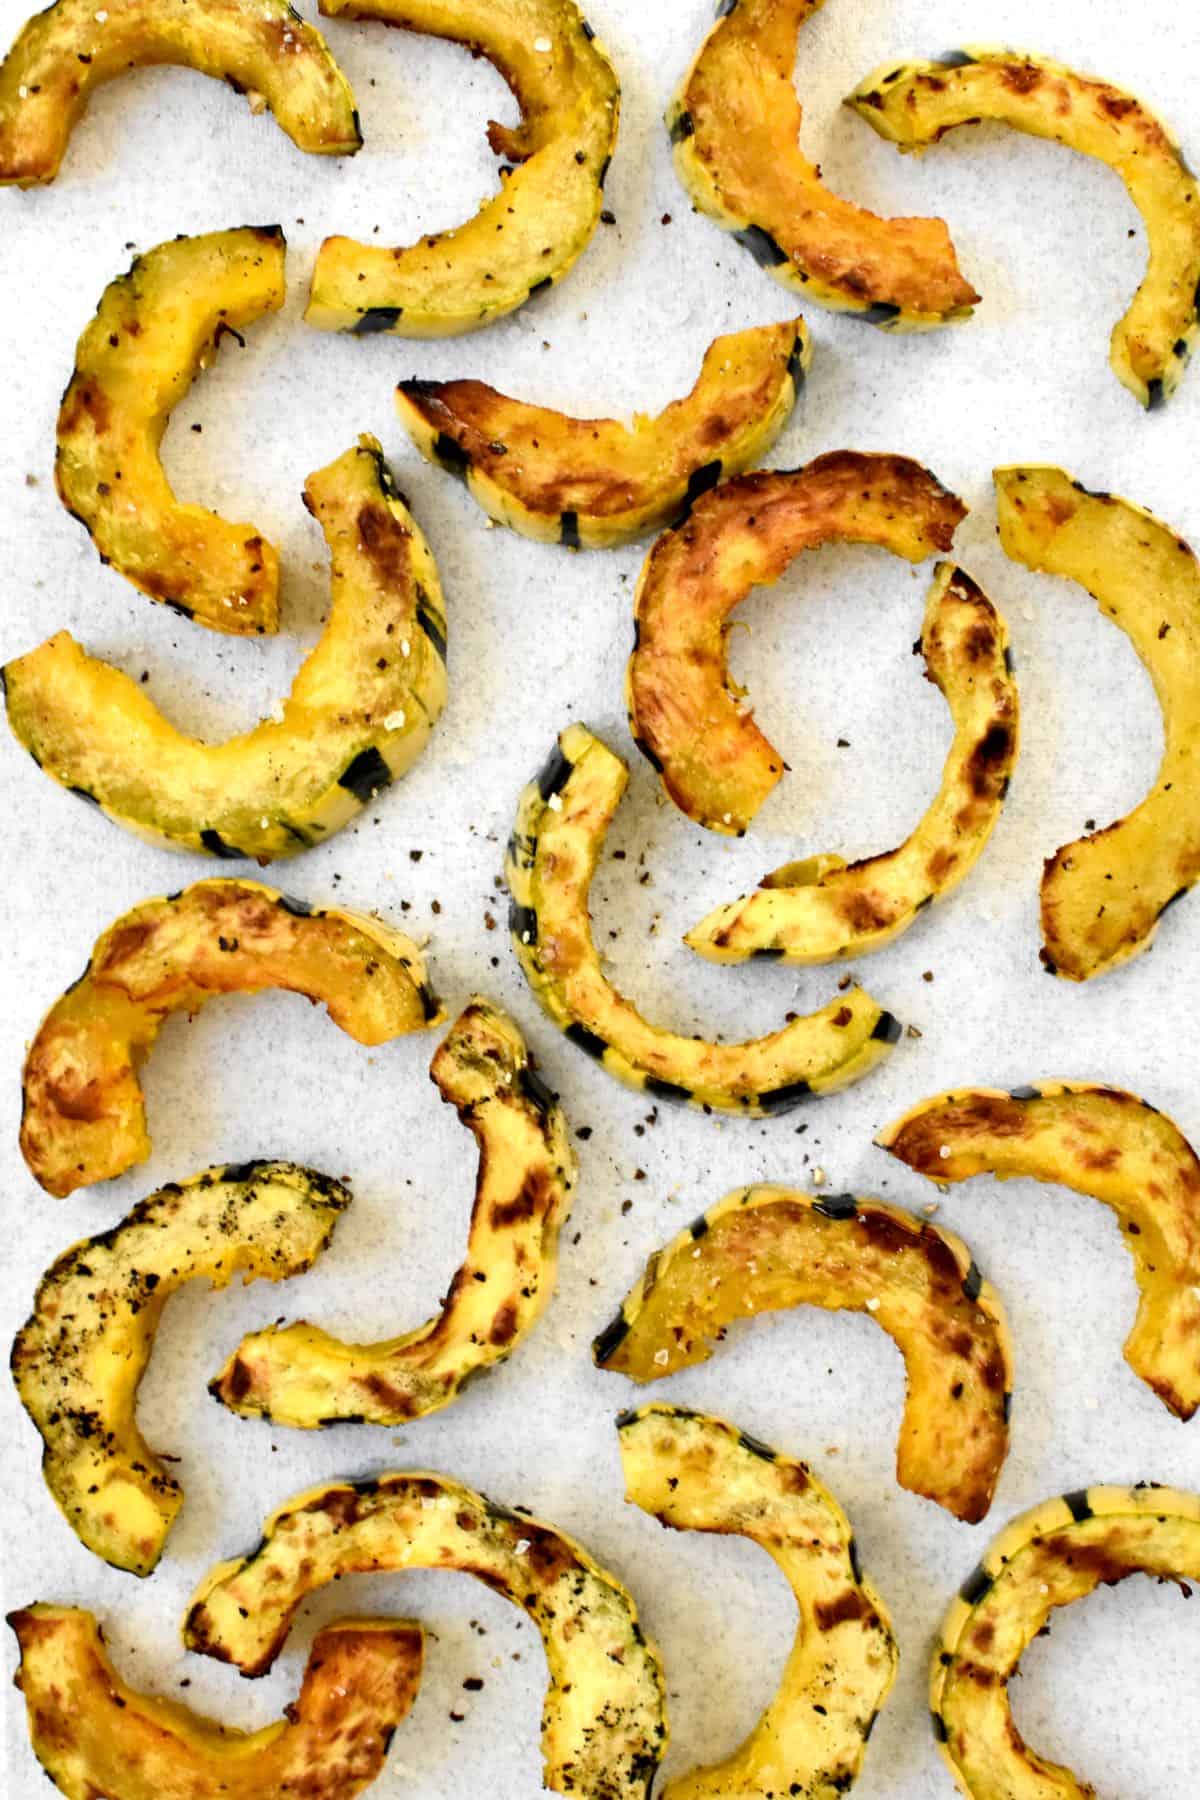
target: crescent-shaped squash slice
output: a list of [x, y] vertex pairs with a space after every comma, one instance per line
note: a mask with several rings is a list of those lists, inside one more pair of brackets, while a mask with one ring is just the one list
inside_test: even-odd
[[420, 1682], [425, 1634], [417, 1622], [347, 1618], [325, 1628], [314, 1637], [298, 1698], [278, 1722], [248, 1734], [224, 1726], [175, 1702], [132, 1689], [115, 1671], [92, 1613], [39, 1603], [8, 1615], [21, 1651], [16, 1683], [25, 1698], [33, 1751], [53, 1784], [72, 1800], [218, 1800], [350, 1800], [373, 1781], [382, 1768], [394, 1730], [410, 1710]]
[[927, 675], [946, 699], [956, 729], [938, 794], [912, 834], [897, 849], [848, 865], [838, 856], [825, 855], [786, 865], [765, 877], [756, 893], [718, 907], [686, 935], [686, 943], [710, 960], [734, 964], [758, 955], [794, 963], [817, 963], [869, 953], [906, 931], [924, 908], [952, 891], [971, 869], [991, 835], [1008, 789], [1018, 747], [1018, 697], [1011, 671], [1006, 622], [964, 570], [940, 562], [928, 595], [922, 636], [914, 648], [923, 651]]
[[42, 1476], [79, 1540], [104, 1561], [144, 1577], [155, 1568], [183, 1499], [183, 1489], [144, 1441], [135, 1419], [137, 1390], [150, 1358], [164, 1304], [177, 1287], [201, 1277], [222, 1288], [241, 1270], [245, 1279], [281, 1280], [307, 1270], [328, 1243], [350, 1192], [323, 1175], [285, 1163], [263, 1161], [211, 1169], [187, 1182], [170, 1184], [137, 1205], [117, 1226], [66, 1251], [41, 1278], [30, 1317], [15, 1339], [10, 1365], [19, 1396], [44, 1441]]
[[492, 62], [514, 93], [523, 117], [515, 128], [491, 122], [487, 134], [492, 150], [506, 159], [500, 191], [465, 224], [396, 250], [343, 237], [326, 238], [318, 253], [305, 320], [320, 329], [440, 338], [470, 332], [504, 316], [567, 274], [589, 242], [601, 216], [603, 186], [617, 136], [620, 90], [612, 64], [574, 0], [320, 0], [325, 16], [375, 21], [457, 41]]
[[927, 329], [968, 315], [979, 297], [962, 275], [944, 222], [929, 218], [883, 219], [833, 194], [797, 146], [802, 110], [793, 85], [799, 30], [823, 0], [734, 0], [721, 6], [717, 19], [666, 113], [677, 175], [695, 206], [734, 234], [771, 276], [814, 301], [890, 330]]
[[1094, 1486], [1043, 1503], [1005, 1527], [959, 1592], [945, 1617], [931, 1668], [930, 1698], [935, 1738], [962, 1792], [972, 1800], [1095, 1800], [1096, 1790], [1064, 1767], [1048, 1761], [1026, 1744], [1012, 1716], [1008, 1687], [1029, 1644], [1048, 1627], [1051, 1612], [1137, 1573], [1180, 1583], [1200, 1580], [1200, 1496], [1151, 1483], [1134, 1487]]
[[1013, 1362], [1006, 1319], [998, 1294], [982, 1275], [961, 1240], [892, 1206], [847, 1195], [812, 1196], [790, 1188], [759, 1183], [729, 1194], [651, 1258], [618, 1313], [592, 1346], [597, 1365], [646, 1383], [707, 1360], [730, 1324], [762, 1312], [812, 1305], [828, 1310], [866, 1311], [895, 1342], [905, 1358], [908, 1386], [897, 1454], [899, 1484], [973, 1524], [986, 1515], [1007, 1450]]
[[1162, 710], [1165, 748], [1154, 786], [1137, 808], [1112, 826], [1060, 848], [1046, 863], [1041, 888], [1042, 960], [1051, 973], [1081, 982], [1115, 967], [1149, 946], [1162, 914], [1200, 878], [1200, 565], [1188, 544], [1171, 529], [1138, 506], [1110, 494], [1089, 492], [1058, 467], [1008, 467], [995, 472], [1001, 543], [1007, 555], [1033, 569], [1072, 579], [1091, 592], [1104, 614], [1125, 632], [1149, 673]]
[[224, 743], [209, 744], [179, 731], [165, 718], [140, 684], [100, 659], [91, 658], [65, 630], [3, 669], [6, 702], [11, 730], [45, 772], [123, 826], [167, 847], [267, 863], [326, 840], [415, 763], [428, 742], [446, 699], [445, 620], [438, 572], [430, 547], [395, 486], [376, 439], [364, 436], [356, 447], [308, 478], [304, 502], [320, 523], [330, 550], [332, 604], [321, 638], [300, 669], [279, 715]]
[[643, 567], [635, 602], [635, 647], [628, 666], [626, 692], [631, 731], [640, 750], [660, 773], [665, 790], [685, 815], [713, 831], [741, 835], [781, 776], [784, 760], [763, 735], [727, 671], [726, 644], [729, 614], [759, 586], [774, 584], [801, 552], [833, 541], [873, 544], [914, 562], [948, 548], [967, 508], [923, 466], [903, 456], [840, 451], [822, 455], [798, 471], [762, 471], [736, 477], [699, 501], [684, 524], [658, 538]]
[[136, 258], [127, 273], [110, 283], [77, 346], [75, 367], [58, 414], [55, 477], [61, 502], [91, 535], [102, 558], [153, 599], [214, 630], [243, 636], [276, 631], [278, 624], [278, 552], [252, 524], [234, 524], [198, 505], [177, 500], [161, 462], [160, 445], [172, 411], [187, 393], [196, 373], [211, 361], [223, 336], [282, 306], [285, 292], [285, 241], [279, 226], [237, 228], [169, 241]]
[[1152, 112], [1130, 95], [1097, 78], [1085, 76], [1046, 57], [1001, 48], [972, 46], [935, 61], [883, 65], [848, 97], [847, 104], [879, 134], [906, 152], [924, 150], [957, 126], [994, 120], [1100, 159], [1121, 177], [1145, 224], [1149, 253], [1148, 269], [1129, 309], [1111, 333], [1110, 363], [1119, 380], [1148, 408], [1162, 404], [1178, 384], [1197, 334], [1197, 290], [1200, 279], [1200, 187], [1172, 136]]
[[113, 923], [98, 939], [84, 974], [50, 1008], [27, 1054], [23, 1074], [22, 1154], [41, 1187], [58, 1196], [117, 1175], [147, 1158], [150, 1148], [138, 1069], [169, 1013], [194, 1013], [217, 994], [279, 988], [325, 1003], [333, 1021], [358, 1042], [372, 1046], [439, 1022], [443, 1015], [427, 983], [423, 956], [409, 938], [373, 918], [335, 908], [317, 909], [258, 883], [213, 879], [139, 905]]
[[396, 395], [401, 419], [422, 455], [463, 479], [473, 498], [493, 519], [537, 541], [595, 550], [622, 544], [685, 516], [696, 499], [726, 476], [746, 469], [773, 445], [799, 396], [811, 358], [811, 342], [802, 319], [719, 336], [708, 348], [694, 389], [655, 417], [636, 414], [631, 428], [613, 419], [580, 419], [512, 399], [474, 380], [401, 382]]
[[467, 1255], [450, 1286], [440, 1314], [405, 1335], [374, 1344], [345, 1343], [307, 1322], [267, 1329], [244, 1339], [210, 1387], [214, 1397], [241, 1415], [266, 1417], [285, 1425], [311, 1429], [341, 1420], [395, 1425], [438, 1410], [454, 1401], [468, 1381], [510, 1356], [538, 1321], [554, 1290], [559, 1229], [569, 1213], [576, 1168], [565, 1119], [554, 1099], [529, 1064], [527, 1048], [514, 1022], [498, 1008], [476, 997], [455, 1023], [432, 1060], [431, 1079], [479, 1144], [480, 1161]]
[[264, 1673], [276, 1659], [302, 1598], [329, 1582], [358, 1570], [461, 1569], [525, 1610], [541, 1634], [550, 1676], [541, 1725], [545, 1786], [584, 1800], [647, 1800], [667, 1739], [663, 1677], [655, 1649], [642, 1632], [633, 1598], [585, 1549], [554, 1527], [499, 1505], [443, 1474], [385, 1473], [370, 1480], [331, 1482], [292, 1499], [267, 1520], [260, 1546], [247, 1557], [216, 1566], [202, 1581], [184, 1622], [187, 1647], [233, 1664], [249, 1677]]
[[59, 0], [26, 22], [0, 70], [0, 183], [25, 187], [54, 180], [73, 130], [95, 88], [135, 67], [163, 64], [182, 65], [225, 81], [259, 110], [265, 105], [298, 148], [318, 154], [353, 154], [363, 143], [352, 93], [321, 35], [284, 0], [257, 0], [253, 11], [235, 0], [133, 0], [99, 11], [92, 0]]
[[607, 831], [628, 782], [626, 764], [583, 726], [575, 723], [564, 731], [543, 769], [523, 793], [507, 853], [506, 874], [512, 900], [509, 917], [512, 941], [524, 974], [543, 1009], [565, 1034], [616, 1078], [658, 1098], [755, 1117], [778, 1113], [862, 1078], [898, 1042], [901, 1026], [862, 989], [854, 986], [818, 1012], [796, 1019], [769, 1036], [729, 1045], [676, 1033], [647, 1022], [605, 976], [591, 933], [587, 896]]
[[1200, 1159], [1174, 1123], [1146, 1102], [1125, 1091], [1083, 1083], [1044, 1081], [1011, 1091], [966, 1088], [921, 1102], [883, 1132], [877, 1142], [911, 1168], [939, 1183], [956, 1183], [986, 1172], [1003, 1179], [1024, 1177], [1061, 1185], [1105, 1203], [1116, 1213], [1134, 1263], [1141, 1298], [1136, 1323], [1125, 1345], [1126, 1360], [1172, 1412], [1187, 1420], [1200, 1408]]
[[617, 1420], [627, 1498], [671, 1529], [743, 1535], [761, 1546], [777, 1564], [791, 1586], [800, 1618], [796, 1637], [776, 1695], [745, 1742], [720, 1764], [697, 1768], [668, 1785], [663, 1800], [771, 1800], [792, 1794], [807, 1800], [831, 1800], [848, 1791], [861, 1771], [868, 1738], [895, 1679], [899, 1652], [882, 1598], [861, 1571], [851, 1525], [837, 1501], [805, 1464], [781, 1454], [720, 1419], [665, 1405], [648, 1405]]

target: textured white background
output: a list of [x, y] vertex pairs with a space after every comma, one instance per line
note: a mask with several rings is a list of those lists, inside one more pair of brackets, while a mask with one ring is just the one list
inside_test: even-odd
[[[1170, 0], [993, 0], [833, 0], [801, 39], [806, 145], [834, 187], [882, 211], [943, 213], [984, 302], [968, 327], [905, 341], [817, 311], [809, 393], [772, 459], [785, 467], [837, 446], [904, 451], [925, 461], [972, 505], [957, 552], [1010, 618], [1021, 685], [1024, 751], [1002, 825], [968, 887], [860, 971], [875, 995], [921, 1031], [862, 1085], [792, 1117], [754, 1125], [672, 1113], [636, 1136], [648, 1109], [555, 1035], [526, 992], [508, 947], [494, 883], [518, 788], [572, 716], [630, 754], [620, 691], [640, 549], [576, 556], [492, 530], [458, 486], [417, 460], [394, 420], [390, 388], [401, 375], [472, 375], [577, 413], [654, 410], [687, 387], [716, 332], [791, 315], [791, 298], [686, 202], [674, 179], [659, 114], [708, 23], [708, 0], [594, 0], [590, 13], [624, 80], [623, 125], [607, 196], [614, 214], [569, 280], [508, 323], [447, 344], [323, 337], [299, 319], [316, 244], [330, 230], [400, 242], [468, 215], [496, 181], [482, 126], [514, 105], [489, 65], [431, 40], [333, 23], [327, 36], [357, 90], [368, 147], [345, 163], [306, 158], [221, 86], [185, 71], [142, 72], [99, 93], [52, 188], [0, 194], [4, 376], [0, 398], [4, 657], [67, 625], [92, 649], [139, 673], [174, 721], [217, 737], [252, 724], [285, 689], [326, 605], [323, 543], [298, 500], [303, 478], [369, 429], [381, 436], [440, 561], [451, 625], [451, 703], [419, 768], [336, 840], [272, 874], [304, 897], [372, 907], [430, 937], [433, 974], [452, 1008], [477, 987], [512, 1007], [586, 1142], [557, 1296], [531, 1343], [448, 1412], [397, 1434], [346, 1427], [311, 1437], [235, 1419], [203, 1387], [244, 1329], [285, 1313], [365, 1336], [425, 1318], [460, 1257], [475, 1169], [472, 1146], [425, 1078], [433, 1041], [415, 1037], [368, 1055], [293, 996], [230, 999], [166, 1028], [146, 1073], [153, 1160], [121, 1181], [58, 1203], [37, 1190], [16, 1154], [20, 1057], [39, 1019], [115, 914], [217, 867], [143, 846], [49, 783], [1, 732], [6, 905], [0, 1024], [0, 1140], [5, 1166], [0, 1341], [11, 1337], [49, 1260], [163, 1182], [225, 1159], [281, 1154], [352, 1178], [357, 1200], [325, 1262], [288, 1289], [184, 1293], [170, 1303], [141, 1402], [150, 1442], [179, 1456], [187, 1503], [157, 1575], [144, 1583], [105, 1568], [75, 1541], [40, 1485], [37, 1438], [7, 1388], [2, 1393], [4, 1602], [52, 1599], [96, 1608], [128, 1676], [247, 1725], [273, 1717], [294, 1686], [315, 1621], [367, 1606], [419, 1614], [435, 1631], [424, 1688], [377, 1790], [381, 1796], [533, 1795], [544, 1666], [534, 1630], [511, 1608], [462, 1576], [353, 1581], [314, 1598], [271, 1680], [254, 1686], [180, 1649], [177, 1626], [190, 1588], [211, 1561], [249, 1546], [267, 1509], [316, 1479], [409, 1465], [446, 1469], [573, 1531], [632, 1585], [667, 1661], [675, 1773], [731, 1750], [773, 1691], [792, 1631], [792, 1602], [762, 1554], [742, 1542], [668, 1534], [623, 1502], [612, 1416], [632, 1392], [591, 1366], [587, 1347], [652, 1248], [736, 1183], [809, 1177], [919, 1206], [931, 1192], [871, 1146], [875, 1130], [907, 1105], [950, 1084], [1094, 1076], [1143, 1091], [1200, 1142], [1196, 1049], [1197, 902], [1172, 910], [1152, 953], [1086, 989], [1049, 981], [1037, 964], [1040, 860], [1084, 825], [1123, 813], [1151, 782], [1162, 734], [1149, 683], [1127, 643], [1081, 592], [1011, 566], [997, 548], [989, 471], [999, 461], [1047, 459], [1143, 503], [1200, 541], [1195, 465], [1200, 371], [1164, 414], [1145, 418], [1106, 365], [1108, 333], [1140, 276], [1144, 236], [1117, 178], [1098, 165], [995, 128], [960, 133], [922, 163], [901, 160], [837, 102], [881, 60], [979, 39], [1037, 48], [1126, 85], [1155, 105], [1199, 158], [1200, 20]], [[1011, 1451], [990, 1522], [971, 1529], [897, 1488], [892, 1470], [903, 1366], [869, 1319], [800, 1312], [748, 1326], [707, 1366], [655, 1391], [719, 1411], [813, 1464], [847, 1507], [902, 1642], [901, 1679], [870, 1745], [862, 1800], [925, 1800], [951, 1793], [924, 1714], [927, 1651], [942, 1606], [1000, 1524], [1041, 1497], [1101, 1479], [1200, 1483], [1200, 1427], [1177, 1424], [1120, 1360], [1135, 1289], [1117, 1231], [1099, 1206], [1056, 1189], [981, 1181], [949, 1195], [938, 1216], [965, 1236], [1009, 1305], [1018, 1363]], [[705, 836], [662, 803], [640, 758], [594, 898], [598, 933], [618, 978], [649, 1015], [695, 1031], [754, 1033], [829, 997], [830, 971], [710, 970], [679, 943], [686, 925], [787, 857], [830, 848], [852, 857], [898, 842], [933, 792], [949, 735], [944, 708], [911, 656], [926, 576], [876, 552], [835, 548], [807, 558], [746, 609], [734, 662], [793, 770], [740, 845]], [[79, 331], [133, 247], [250, 220], [285, 225], [291, 299], [198, 383], [167, 434], [166, 464], [181, 493], [256, 522], [284, 547], [284, 632], [272, 643], [226, 640], [187, 627], [106, 570], [52, 492], [53, 420]], [[1123, 1800], [1179, 1800], [1195, 1794], [1200, 1608], [1138, 1580], [1060, 1616], [1026, 1659], [1015, 1708], [1030, 1740]], [[13, 1800], [44, 1793], [12, 1694], [6, 1767]], [[26, 0], [0, 0], [2, 36], [16, 32]]]

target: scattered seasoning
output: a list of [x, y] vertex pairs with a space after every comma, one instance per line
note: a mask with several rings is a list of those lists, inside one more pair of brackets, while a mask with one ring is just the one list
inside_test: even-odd
[[916, 1026], [910, 1023], [907, 1027], [907, 1036], [912, 1039], [918, 1039], [922, 1038], [923, 1034]]
[[575, 1135], [580, 1140], [587, 1141], [593, 1134], [593, 1128], [589, 1126], [582, 1126], [577, 1128]]
[[424, 852], [418, 849], [411, 849], [409, 853], [410, 859], [414, 863], [419, 863], [422, 859]]
[[839, 737], [836, 742], [838, 748], [844, 748], [851, 747], [849, 740]]
[[928, 983], [932, 983], [934, 979], [934, 973], [930, 970], [925, 970], [922, 975], [922, 980]]
[[672, 216], [668, 211], [661, 216], [661, 225], [666, 226], [672, 223]]
[[603, 209], [600, 215], [601, 222], [606, 225], [611, 226], [616, 225], [616, 219], [614, 213], [608, 209]]

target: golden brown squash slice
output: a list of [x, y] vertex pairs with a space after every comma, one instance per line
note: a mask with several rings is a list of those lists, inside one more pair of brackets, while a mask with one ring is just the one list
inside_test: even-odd
[[1046, 863], [1041, 887], [1042, 961], [1050, 972], [1080, 982], [1117, 966], [1149, 946], [1163, 913], [1200, 878], [1200, 565], [1185, 540], [1140, 507], [1110, 494], [1089, 492], [1059, 468], [1029, 466], [995, 470], [1001, 542], [1008, 556], [1035, 570], [1072, 579], [1090, 591], [1107, 617], [1126, 633], [1150, 675], [1162, 709], [1165, 749], [1153, 789], [1133, 811], [1112, 826], [1060, 848]]
[[165, 64], [182, 65], [227, 82], [236, 92], [247, 94], [254, 109], [268, 108], [299, 149], [319, 154], [354, 154], [363, 143], [352, 93], [320, 33], [283, 0], [257, 0], [252, 10], [234, 0], [130, 0], [99, 11], [93, 0], [59, 0], [26, 22], [0, 70], [0, 183], [25, 187], [54, 180], [73, 130], [95, 88], [135, 67]]
[[455, 1400], [467, 1382], [509, 1357], [537, 1323], [555, 1288], [558, 1233], [569, 1212], [577, 1168], [565, 1120], [551, 1094], [530, 1066], [526, 1045], [511, 1018], [478, 996], [458, 1018], [432, 1060], [431, 1079], [479, 1144], [480, 1160], [467, 1255], [451, 1284], [439, 1315], [403, 1336], [372, 1344], [345, 1343], [307, 1322], [272, 1327], [244, 1339], [209, 1389], [231, 1411], [310, 1429], [340, 1421], [399, 1424], [441, 1409]]
[[56, 483], [62, 503], [90, 534], [102, 558], [153, 599], [217, 631], [245, 635], [276, 631], [278, 624], [278, 553], [252, 525], [232, 523], [202, 507], [177, 501], [158, 453], [171, 412], [215, 353], [224, 336], [283, 305], [285, 241], [279, 226], [246, 227], [167, 242], [135, 259], [128, 273], [110, 283], [77, 346], [74, 372], [64, 394], [57, 422]]
[[263, 1161], [211, 1169], [184, 1183], [173, 1183], [141, 1202], [112, 1229], [75, 1245], [58, 1258], [39, 1283], [32, 1314], [14, 1341], [11, 1364], [18, 1395], [43, 1439], [42, 1476], [68, 1522], [86, 1547], [114, 1566], [144, 1576], [154, 1570], [183, 1499], [183, 1489], [143, 1439], [134, 1417], [138, 1387], [149, 1361], [164, 1304], [179, 1287], [201, 1277], [222, 1288], [241, 1270], [245, 1279], [281, 1280], [307, 1270], [327, 1244], [351, 1196], [343, 1186], [318, 1173], [286, 1163]]
[[939, 1183], [957, 1183], [982, 1173], [1057, 1183], [1107, 1204], [1116, 1213], [1132, 1256], [1141, 1297], [1136, 1323], [1125, 1345], [1126, 1360], [1172, 1412], [1187, 1420], [1200, 1408], [1200, 1159], [1172, 1121], [1132, 1093], [1085, 1083], [1046, 1081], [1011, 1091], [966, 1088], [921, 1102], [883, 1132], [877, 1141], [911, 1168]]
[[603, 186], [616, 140], [621, 92], [612, 64], [574, 0], [320, 0], [325, 16], [374, 21], [454, 40], [491, 61], [513, 91], [523, 115], [516, 128], [490, 122], [488, 143], [506, 161], [500, 191], [467, 222], [396, 250], [337, 236], [325, 240], [318, 253], [305, 320], [318, 328], [365, 334], [390, 332], [409, 337], [443, 337], [473, 331], [505, 315], [566, 275], [589, 242], [601, 215]]
[[308, 479], [304, 498], [325, 533], [332, 560], [330, 614], [319, 641], [302, 666], [278, 715], [223, 743], [209, 744], [172, 727], [140, 684], [100, 659], [91, 657], [64, 631], [3, 669], [8, 723], [45, 773], [138, 835], [173, 847], [229, 858], [254, 857], [261, 865], [326, 840], [416, 762], [428, 742], [446, 699], [444, 603], [433, 553], [392, 480], [376, 439], [364, 436], [357, 446]]
[[322, 1629], [314, 1638], [298, 1698], [281, 1720], [249, 1735], [222, 1725], [172, 1701], [131, 1688], [114, 1670], [93, 1614], [72, 1608], [38, 1604], [8, 1615], [21, 1651], [16, 1684], [25, 1697], [32, 1748], [50, 1780], [72, 1800], [216, 1800], [352, 1800], [381, 1771], [395, 1727], [407, 1716], [420, 1685], [424, 1633], [417, 1622], [347, 1618]]
[[439, 1022], [443, 1015], [426, 979], [424, 958], [410, 939], [374, 918], [333, 908], [319, 910], [259, 883], [213, 879], [141, 904], [117, 920], [99, 937], [83, 976], [50, 1008], [28, 1052], [23, 1073], [22, 1155], [41, 1186], [57, 1196], [120, 1174], [148, 1157], [150, 1147], [137, 1068], [154, 1043], [165, 1017], [180, 1010], [193, 1014], [216, 994], [279, 988], [325, 1003], [332, 1020], [358, 1042], [371, 1046]]
[[1026, 1744], [1012, 1716], [1008, 1687], [1030, 1642], [1048, 1628], [1052, 1611], [1137, 1573], [1179, 1583], [1200, 1579], [1200, 1497], [1149, 1482], [1133, 1488], [1094, 1486], [1043, 1503], [1005, 1527], [961, 1589], [944, 1619], [931, 1670], [930, 1695], [935, 1738], [958, 1785], [973, 1800], [1095, 1800], [1096, 1790], [1066, 1768], [1048, 1761]]
[[515, 400], [478, 381], [433, 382], [415, 379], [400, 383], [396, 397], [401, 419], [423, 457], [463, 479], [471, 495], [490, 517], [537, 541], [590, 549], [620, 545], [685, 516], [696, 499], [726, 476], [744, 470], [771, 447], [793, 409], [811, 361], [811, 343], [802, 319], [717, 337], [706, 352], [699, 377], [690, 393], [653, 418], [636, 414], [631, 428], [613, 419], [580, 419]]
[[1177, 386], [1197, 335], [1197, 290], [1200, 283], [1200, 188], [1174, 139], [1153, 113], [1130, 95], [1097, 78], [1085, 76], [1046, 57], [1003, 48], [972, 46], [932, 61], [884, 65], [861, 83], [845, 102], [879, 134], [905, 151], [922, 151], [957, 126], [995, 120], [1105, 161], [1121, 177], [1144, 222], [1149, 246], [1148, 269], [1129, 309], [1111, 333], [1110, 363], [1119, 380], [1147, 407], [1160, 406]]
[[890, 330], [927, 329], [968, 315], [979, 297], [962, 275], [944, 222], [928, 218], [883, 219], [833, 194], [797, 146], [802, 110], [792, 83], [800, 29], [822, 0], [735, 0], [724, 6], [666, 113], [677, 175], [696, 207], [735, 235], [764, 269], [786, 286], [822, 304]]
[[326, 1483], [288, 1502], [267, 1520], [259, 1547], [247, 1557], [215, 1566], [201, 1583], [184, 1623], [186, 1646], [233, 1664], [248, 1676], [263, 1674], [279, 1654], [298, 1606], [306, 1595], [346, 1574], [435, 1568], [460, 1570], [481, 1580], [525, 1611], [541, 1634], [550, 1676], [541, 1725], [545, 1786], [586, 1800], [647, 1800], [667, 1738], [663, 1677], [656, 1651], [642, 1632], [632, 1595], [579, 1545], [552, 1526], [493, 1503], [445, 1475], [389, 1472], [364, 1481]]
[[1007, 1450], [1013, 1362], [1006, 1318], [998, 1295], [959, 1239], [894, 1207], [849, 1195], [813, 1196], [782, 1186], [759, 1184], [730, 1193], [651, 1258], [618, 1313], [592, 1346], [596, 1365], [648, 1383], [707, 1360], [730, 1324], [758, 1313], [812, 1304], [827, 1310], [866, 1311], [895, 1342], [905, 1358], [908, 1387], [897, 1453], [899, 1483], [973, 1524], [986, 1515]]
[[605, 976], [591, 933], [587, 896], [606, 833], [628, 782], [626, 764], [580, 724], [563, 731], [547, 763], [522, 795], [506, 861], [512, 942], [527, 980], [544, 1011], [570, 1039], [618, 1079], [657, 1098], [754, 1117], [779, 1113], [862, 1078], [899, 1040], [901, 1025], [860, 987], [850, 989], [816, 1013], [796, 1019], [768, 1036], [729, 1046], [673, 1032], [647, 1022]]
[[912, 834], [898, 849], [847, 865], [839, 856], [825, 855], [786, 865], [763, 878], [758, 892], [718, 907], [687, 934], [685, 942], [709, 960], [734, 964], [758, 955], [795, 963], [816, 963], [869, 953], [906, 931], [923, 909], [951, 892], [972, 868], [990, 837], [1008, 790], [1018, 746], [1018, 696], [1012, 675], [1006, 623], [968, 574], [948, 563], [939, 563], [928, 597], [922, 636], [915, 648], [924, 651], [927, 676], [945, 697], [956, 729], [938, 795]]
[[668, 1784], [663, 1800], [773, 1800], [786, 1794], [828, 1800], [848, 1791], [860, 1773], [870, 1733], [893, 1685], [899, 1652], [882, 1598], [861, 1571], [852, 1528], [836, 1499], [807, 1467], [714, 1417], [664, 1405], [649, 1405], [617, 1419], [627, 1498], [670, 1528], [746, 1536], [767, 1551], [790, 1583], [800, 1617], [796, 1637], [776, 1695], [745, 1742], [722, 1763], [696, 1769]]
[[752, 473], [735, 478], [701, 500], [683, 525], [659, 538], [644, 564], [635, 601], [635, 648], [628, 665], [626, 693], [632, 735], [661, 777], [665, 790], [687, 816], [717, 832], [741, 835], [781, 776], [784, 761], [754, 723], [751, 710], [731, 683], [726, 662], [727, 617], [758, 586], [776, 582], [801, 551], [832, 542], [868, 543], [918, 563], [936, 550], [947, 551], [967, 508], [927, 470], [909, 458], [842, 451], [822, 455], [798, 471]]

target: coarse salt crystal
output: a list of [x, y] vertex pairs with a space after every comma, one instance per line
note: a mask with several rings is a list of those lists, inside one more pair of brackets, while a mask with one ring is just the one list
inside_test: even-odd
[[411, 655], [411, 647], [409, 639], [403, 639], [400, 646], [402, 656], [406, 658]]
[[29, 91], [27, 85], [21, 85], [18, 89], [18, 96], [23, 99], [28, 97]]
[[827, 1178], [825, 1170], [821, 1167], [818, 1167], [813, 1170], [812, 1179], [815, 1186], [823, 1186]]
[[94, 15], [95, 22], [102, 24], [107, 22], [108, 14], [106, 10], [99, 10]]
[[534, 43], [535, 50], [540, 53], [545, 53], [550, 51], [552, 47], [551, 40], [545, 36], [541, 36], [536, 39]]
[[873, 1314], [879, 1309], [880, 1301], [874, 1297], [870, 1297], [865, 1302], [866, 1309]]
[[519, 1555], [524, 1555], [530, 1547], [530, 1539], [522, 1538], [515, 1544], [515, 1552]]
[[939, 1149], [939, 1157], [944, 1160], [948, 1160], [951, 1155], [951, 1148], [947, 1145], [942, 1145]]
[[403, 727], [406, 722], [406, 715], [403, 709], [398, 709], [385, 716], [384, 723], [385, 729], [393, 731]]
[[664, 1348], [655, 1353], [653, 1360], [656, 1366], [665, 1366], [669, 1360], [669, 1352]]
[[550, 796], [547, 803], [550, 810], [556, 812], [561, 812], [562, 808], [562, 801], [560, 793], [555, 793]]

